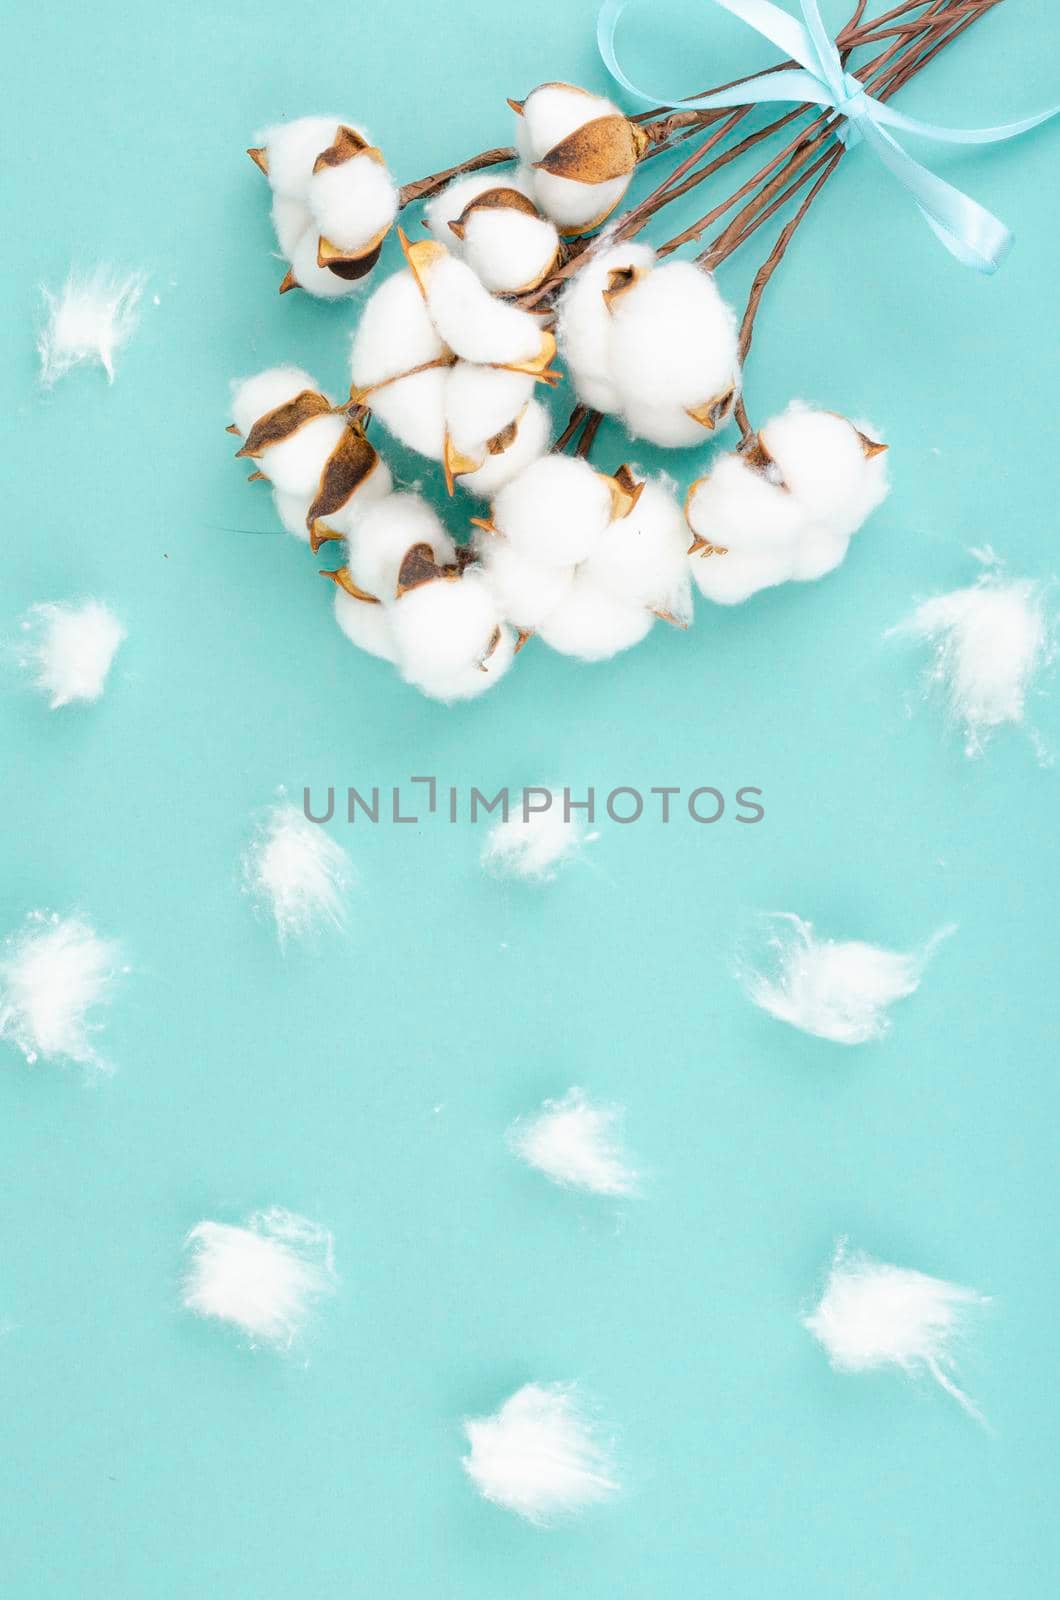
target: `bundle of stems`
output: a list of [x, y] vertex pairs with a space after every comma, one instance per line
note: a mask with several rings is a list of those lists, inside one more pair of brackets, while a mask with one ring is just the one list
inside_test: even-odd
[[[751, 151], [795, 125], [789, 141], [737, 189], [654, 250], [662, 258], [690, 243], [698, 243], [729, 213], [733, 213], [695, 257], [708, 271], [716, 268], [801, 195], [797, 208], [784, 224], [755, 275], [740, 329], [739, 350], [742, 363], [751, 348], [755, 320], [765, 289], [812, 204], [845, 155], [842, 117], [811, 105], [798, 105], [748, 134], [739, 132], [756, 107], [749, 105], [710, 110], [657, 108], [634, 117], [649, 138], [641, 164], [679, 155], [684, 157], [646, 196], [628, 210], [611, 218], [602, 233], [569, 240], [565, 260], [543, 284], [516, 299], [523, 308], [548, 312], [567, 279], [576, 274], [603, 240], [608, 244], [635, 237], [657, 214]], [[879, 16], [865, 21], [867, 0], [858, 0], [854, 13], [835, 39], [844, 63], [876, 99], [887, 101], [949, 44], [1001, 0], [904, 0]], [[498, 147], [402, 188], [401, 206], [432, 196], [456, 177], [518, 159], [516, 150]], [[554, 448], [563, 449], [580, 434], [575, 453], [587, 456], [602, 416], [578, 404]], [[744, 443], [754, 434], [742, 397], [735, 410]], [[782, 62], [767, 70], [781, 70], [796, 63]], [[862, 53], [879, 46], [879, 52], [863, 60]], [[729, 89], [746, 80], [715, 87]]]

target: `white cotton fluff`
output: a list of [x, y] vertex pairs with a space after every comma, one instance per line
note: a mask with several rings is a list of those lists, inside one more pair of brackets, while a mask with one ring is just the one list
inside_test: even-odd
[[529, 559], [548, 565], [570, 566], [588, 559], [601, 540], [611, 520], [612, 500], [610, 482], [581, 459], [550, 454], [534, 462], [502, 488], [493, 504], [493, 523], [517, 551]]
[[278, 245], [283, 256], [290, 262], [302, 237], [313, 228], [312, 214], [302, 200], [275, 194], [271, 211], [271, 218]]
[[467, 698], [490, 687], [503, 675], [512, 660], [511, 636], [502, 628], [499, 645], [486, 657], [502, 618], [483, 574], [471, 568], [460, 578], [430, 580], [406, 592], [390, 609], [400, 669], [406, 679], [432, 697], [442, 699]]
[[425, 543], [430, 546], [436, 563], [445, 567], [456, 560], [455, 547], [435, 511], [419, 496], [413, 493], [391, 494], [368, 510], [349, 539], [347, 561], [352, 578], [358, 587], [387, 604], [395, 600], [398, 576], [403, 558], [414, 545]]
[[21, 621], [20, 662], [32, 675], [33, 686], [48, 697], [50, 709], [56, 709], [74, 702], [96, 702], [102, 695], [113, 660], [127, 632], [107, 604], [92, 599], [78, 603], [60, 602], [41, 603], [31, 607]]
[[388, 610], [384, 605], [367, 603], [351, 596], [336, 584], [334, 604], [336, 621], [348, 640], [358, 648], [373, 656], [391, 663], [397, 660]]
[[597, 586], [582, 567], [575, 574], [563, 599], [537, 629], [540, 638], [557, 652], [591, 662], [604, 660], [639, 643], [649, 632], [655, 620], [651, 610], [615, 597]]
[[288, 495], [310, 498], [315, 495], [324, 466], [346, 430], [347, 422], [344, 415], [324, 413], [305, 422], [286, 438], [267, 447], [256, 460], [256, 466], [277, 489]]
[[558, 606], [571, 586], [576, 568], [572, 566], [548, 565], [531, 560], [516, 549], [501, 534], [484, 534], [476, 539], [476, 548], [483, 572], [495, 596], [502, 615], [518, 628], [536, 630]]
[[345, 921], [347, 892], [353, 879], [348, 855], [320, 825], [312, 822], [295, 805], [283, 800], [269, 807], [257, 825], [243, 860], [243, 887], [275, 921], [281, 945], [290, 937], [304, 937], [323, 927], [341, 928]]
[[372, 391], [367, 400], [374, 414], [393, 436], [409, 448], [434, 461], [442, 461], [445, 442], [445, 402], [449, 371], [447, 367], [429, 367], [422, 371], [399, 378]]
[[1048, 630], [1040, 585], [1028, 580], [1005, 581], [995, 574], [986, 574], [977, 584], [924, 601], [893, 633], [927, 641], [934, 651], [927, 683], [943, 688], [954, 720], [964, 729], [966, 754], [974, 757], [982, 752], [992, 732], [1004, 724], [1022, 724], [1029, 686], [1048, 653]]
[[517, 142], [521, 157], [531, 171], [536, 203], [565, 233], [573, 233], [599, 224], [614, 208], [627, 190], [632, 173], [598, 183], [585, 183], [535, 169], [533, 165], [583, 125], [602, 117], [619, 114], [613, 103], [573, 86], [547, 83], [535, 89], [523, 103], [522, 114], [516, 118]]
[[243, 1227], [204, 1220], [191, 1229], [184, 1244], [189, 1258], [181, 1292], [184, 1308], [199, 1315], [233, 1323], [255, 1340], [281, 1347], [290, 1345], [303, 1328], [313, 1302], [334, 1289], [333, 1242], [328, 1229], [277, 1206], [250, 1216]]
[[835, 941], [816, 937], [812, 925], [793, 914], [777, 913], [764, 918], [769, 970], [763, 971], [744, 963], [740, 974], [750, 1000], [774, 1017], [812, 1035], [845, 1045], [855, 1045], [882, 1038], [890, 1029], [889, 1006], [915, 992], [934, 949], [955, 929], [946, 926], [934, 935], [922, 949], [909, 953], [893, 952], [859, 941]]
[[826, 1350], [834, 1370], [852, 1374], [894, 1365], [913, 1377], [925, 1370], [976, 1419], [983, 1420], [975, 1406], [948, 1374], [954, 1369], [954, 1346], [963, 1334], [968, 1312], [989, 1303], [985, 1297], [973, 1290], [908, 1269], [882, 1263], [860, 1253], [848, 1253], [842, 1240], [836, 1250], [822, 1299], [803, 1324]]
[[[702, 442], [704, 427], [684, 412], [720, 396], [737, 382], [739, 372], [736, 318], [717, 290], [713, 277], [691, 262], [675, 261], [654, 268], [611, 301], [611, 372], [626, 405], [637, 405], [641, 436], [653, 410], [668, 420], [668, 437], [655, 440], [663, 444]], [[682, 417], [686, 427], [679, 440], [673, 435]]]
[[554, 265], [560, 244], [555, 226], [550, 220], [507, 206], [474, 207], [463, 225], [463, 239], [454, 234], [449, 224], [458, 220], [472, 202], [496, 189], [512, 189], [532, 200], [533, 188], [530, 174], [518, 172], [500, 174], [477, 174], [457, 180], [426, 205], [426, 219], [434, 236], [455, 254], [465, 259], [483, 285], [493, 293], [514, 293], [536, 286]]
[[647, 479], [632, 510], [624, 517], [612, 521], [600, 543], [581, 569], [584, 576], [608, 595], [641, 607], [668, 612], [676, 621], [687, 622], [691, 616], [690, 588], [687, 559], [688, 529], [681, 506], [674, 497], [669, 482]]
[[269, 183], [275, 194], [306, 202], [317, 156], [333, 144], [340, 126], [355, 126], [336, 116], [308, 116], [270, 127], [255, 137], [255, 145], [266, 149]]
[[592, 255], [570, 280], [559, 300], [557, 330], [558, 348], [580, 401], [593, 409], [609, 414], [622, 410], [623, 397], [617, 386], [612, 369], [613, 318], [604, 296], [612, 271], [630, 269], [646, 272], [654, 265], [654, 251], [644, 244], [627, 243], [610, 247]]
[[37, 912], [30, 915], [19, 933], [8, 936], [0, 952], [0, 1037], [11, 1040], [31, 1064], [41, 1057], [47, 1060], [66, 1060], [110, 1070], [94, 1048], [93, 1035], [100, 1029], [94, 1013], [112, 998], [113, 986], [121, 970], [118, 944], [100, 937], [86, 919]]
[[484, 842], [481, 857], [482, 867], [493, 876], [540, 882], [552, 882], [559, 867], [568, 863], [577, 855], [586, 839], [584, 823], [579, 814], [573, 812], [565, 819], [562, 793], [553, 792], [548, 810], [533, 810], [524, 815], [521, 808], [514, 808], [506, 820], [498, 821], [490, 830]]
[[355, 252], [365, 249], [391, 226], [398, 211], [398, 193], [385, 166], [365, 152], [333, 167], [325, 167], [310, 177], [307, 193], [307, 203], [313, 215], [319, 233], [341, 250]]
[[501, 172], [491, 171], [480, 172], [457, 178], [427, 201], [424, 208], [424, 220], [434, 238], [457, 256], [463, 256], [465, 243], [450, 229], [450, 223], [458, 220], [471, 202], [498, 188], [512, 188], [532, 200], [532, 175], [518, 169]]
[[490, 498], [525, 469], [530, 463], [539, 459], [548, 449], [551, 437], [552, 421], [549, 411], [537, 401], [531, 401], [516, 421], [515, 437], [498, 453], [485, 455], [482, 466], [473, 472], [462, 475], [460, 481], [462, 487], [476, 496]]
[[312, 502], [311, 497], [290, 495], [273, 489], [273, 502], [279, 519], [286, 532], [304, 542], [309, 542], [309, 532], [307, 523], [308, 513]]
[[614, 1197], [632, 1196], [638, 1189], [638, 1175], [629, 1162], [619, 1134], [623, 1113], [619, 1107], [591, 1103], [581, 1088], [573, 1087], [559, 1100], [546, 1100], [540, 1110], [528, 1119], [519, 1119], [508, 1132], [509, 1143], [517, 1156], [557, 1185], [584, 1189], [597, 1194]]
[[404, 269], [385, 279], [366, 301], [351, 346], [350, 370], [354, 387], [367, 389], [447, 355], [447, 348], [431, 321], [421, 292], [411, 272]]
[[792, 495], [818, 527], [839, 537], [849, 538], [887, 495], [886, 456], [882, 453], [868, 459], [857, 425], [833, 413], [814, 410], [796, 401], [782, 414], [765, 425], [760, 436]]
[[540, 1526], [560, 1517], [575, 1514], [612, 1496], [618, 1489], [608, 1451], [581, 1405], [575, 1385], [529, 1383], [520, 1388], [491, 1416], [465, 1420], [464, 1431], [470, 1448], [462, 1464], [482, 1497]]
[[445, 398], [447, 430], [452, 444], [462, 455], [479, 459], [484, 456], [487, 444], [520, 416], [533, 396], [535, 380], [530, 375], [459, 361], [449, 372]]
[[292, 276], [298, 287], [317, 298], [334, 299], [344, 298], [363, 291], [368, 278], [348, 279], [318, 263], [320, 231], [315, 218], [297, 241], [290, 257]]
[[100, 267], [88, 277], [71, 272], [58, 295], [41, 287], [47, 316], [37, 338], [41, 383], [48, 388], [81, 362], [98, 361], [112, 383], [114, 378], [114, 355], [131, 337], [137, 325], [139, 304], [146, 279], [138, 272], [121, 278]]
[[431, 261], [425, 271], [427, 309], [438, 335], [455, 354], [466, 361], [483, 364], [506, 365], [528, 362], [540, 353], [542, 342], [542, 326], [537, 317], [491, 295], [468, 265], [449, 253]]
[[232, 380], [231, 389], [231, 406], [234, 424], [241, 435], [247, 435], [257, 421], [270, 412], [288, 403], [305, 391], [320, 392], [315, 379], [304, 370], [292, 365], [285, 365], [264, 370], [245, 379]]

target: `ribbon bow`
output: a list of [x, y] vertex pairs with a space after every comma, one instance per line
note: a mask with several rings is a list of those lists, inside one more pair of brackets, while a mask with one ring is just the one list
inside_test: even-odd
[[806, 102], [828, 108], [847, 120], [837, 136], [850, 147], [861, 139], [912, 195], [923, 216], [948, 251], [962, 263], [986, 275], [997, 270], [1011, 246], [1013, 237], [1004, 224], [978, 203], [913, 159], [889, 130], [896, 130], [956, 145], [976, 145], [1010, 140], [1040, 125], [1059, 113], [1060, 106], [1012, 123], [977, 129], [954, 129], [910, 118], [871, 96], [856, 77], [845, 72], [837, 47], [827, 33], [816, 0], [800, 0], [803, 23], [768, 0], [712, 0], [760, 33], [800, 66], [755, 76], [729, 89], [678, 102], [648, 93], [631, 82], [619, 66], [614, 46], [618, 21], [631, 0], [605, 0], [598, 15], [597, 43], [608, 72], [625, 90], [645, 104], [687, 109], [712, 109], [776, 101]]

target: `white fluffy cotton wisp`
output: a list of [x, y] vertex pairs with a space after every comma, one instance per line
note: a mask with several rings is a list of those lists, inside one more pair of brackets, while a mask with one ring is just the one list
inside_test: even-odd
[[190, 1231], [185, 1242], [187, 1263], [182, 1290], [183, 1307], [195, 1314], [231, 1323], [256, 1341], [280, 1347], [290, 1346], [302, 1329], [315, 1301], [335, 1288], [332, 1237], [328, 1229], [282, 1208], [274, 1207], [250, 1216], [242, 1227], [204, 1219]]
[[100, 1028], [97, 1012], [112, 999], [115, 982], [122, 971], [118, 944], [101, 937], [84, 917], [32, 913], [19, 933], [8, 936], [0, 950], [0, 1037], [11, 1040], [31, 1064], [40, 1058], [70, 1062], [110, 1070], [94, 1045], [94, 1037]]
[[536, 882], [548, 882], [554, 879], [559, 868], [573, 860], [587, 840], [585, 825], [580, 813], [572, 811], [565, 817], [562, 793], [552, 791], [547, 809], [516, 808], [510, 815], [492, 826], [483, 844], [481, 862], [484, 869], [493, 876]]
[[243, 860], [243, 880], [246, 891], [274, 920], [281, 944], [289, 938], [300, 938], [326, 927], [339, 928], [345, 923], [346, 897], [353, 878], [349, 856], [327, 833], [322, 825], [311, 822], [299, 808], [284, 800], [270, 806], [258, 823]]
[[466, 1420], [463, 1426], [470, 1450], [463, 1460], [464, 1469], [483, 1497], [539, 1526], [576, 1514], [613, 1496], [619, 1488], [606, 1444], [581, 1403], [575, 1385], [528, 1383], [509, 1397], [494, 1415]]
[[636, 1194], [640, 1182], [619, 1137], [623, 1114], [619, 1107], [591, 1102], [581, 1088], [574, 1087], [558, 1100], [547, 1100], [533, 1116], [519, 1119], [508, 1132], [509, 1146], [520, 1159], [559, 1186], [580, 1188], [602, 1196], [627, 1197]]
[[22, 636], [19, 646], [20, 665], [31, 674], [32, 685], [47, 697], [52, 710], [77, 702], [95, 702], [101, 697], [115, 656], [127, 633], [113, 611], [103, 602], [89, 600], [77, 603], [65, 602], [40, 603], [30, 608], [21, 621]]
[[520, 171], [502, 174], [476, 174], [456, 180], [426, 204], [425, 218], [435, 238], [466, 261], [489, 292], [511, 296], [537, 287], [558, 263], [559, 239], [554, 223], [542, 215], [533, 201], [530, 175]]
[[888, 494], [885, 448], [864, 426], [796, 402], [768, 424], [737, 453], [716, 458], [709, 473], [692, 484], [686, 502], [686, 517], [694, 538], [689, 558], [693, 581], [705, 597], [721, 604], [739, 604], [764, 588], [791, 581], [812, 581], [835, 569], [845, 558], [851, 538]]
[[922, 602], [892, 633], [926, 642], [933, 650], [927, 685], [943, 690], [953, 720], [963, 729], [967, 755], [979, 756], [993, 733], [1004, 724], [1020, 725], [1024, 719], [1028, 692], [1035, 676], [1050, 652], [1042, 586], [1029, 580], [1006, 580], [995, 573], [987, 573], [973, 585]]
[[532, 181], [534, 198], [542, 211], [554, 221], [561, 233], [571, 235], [586, 232], [600, 225], [620, 202], [648, 142], [641, 128], [624, 117], [612, 102], [570, 84], [548, 83], [535, 88], [522, 102], [509, 101], [517, 116], [516, 132], [519, 152]]
[[528, 559], [546, 565], [569, 567], [586, 560], [599, 545], [611, 520], [613, 507], [612, 481], [580, 459], [559, 455], [548, 455], [536, 460], [500, 490], [492, 506], [492, 524], [514, 549]]
[[938, 944], [955, 930], [951, 926], [941, 929], [919, 950], [907, 953], [891, 951], [860, 941], [837, 941], [816, 936], [812, 925], [791, 913], [776, 913], [763, 918], [766, 949], [762, 967], [745, 958], [741, 963], [740, 975], [749, 998], [773, 1017], [809, 1034], [843, 1045], [855, 1045], [882, 1038], [890, 1029], [889, 1009], [894, 1003], [913, 994], [919, 986], [925, 967]]
[[48, 388], [83, 362], [98, 362], [113, 383], [115, 354], [128, 342], [137, 327], [139, 305], [146, 279], [140, 272], [121, 278], [101, 268], [86, 277], [72, 272], [58, 294], [42, 287], [46, 315], [37, 339], [41, 383]]
[[822, 1297], [804, 1324], [826, 1351], [835, 1371], [857, 1373], [893, 1366], [912, 1376], [926, 1372], [979, 1421], [982, 1415], [950, 1376], [955, 1366], [955, 1348], [965, 1330], [969, 1314], [989, 1302], [977, 1291], [914, 1271], [881, 1262], [859, 1252], [850, 1252], [842, 1241], [837, 1248]]

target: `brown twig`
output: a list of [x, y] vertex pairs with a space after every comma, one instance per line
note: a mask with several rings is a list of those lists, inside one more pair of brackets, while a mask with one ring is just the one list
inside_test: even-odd
[[399, 209], [439, 192], [453, 178], [517, 159], [517, 150], [509, 147], [486, 151], [450, 168], [405, 185], [399, 190]]
[[601, 413], [590, 410], [582, 436], [575, 451], [575, 455], [583, 459], [587, 459], [597, 432], [603, 420]]

